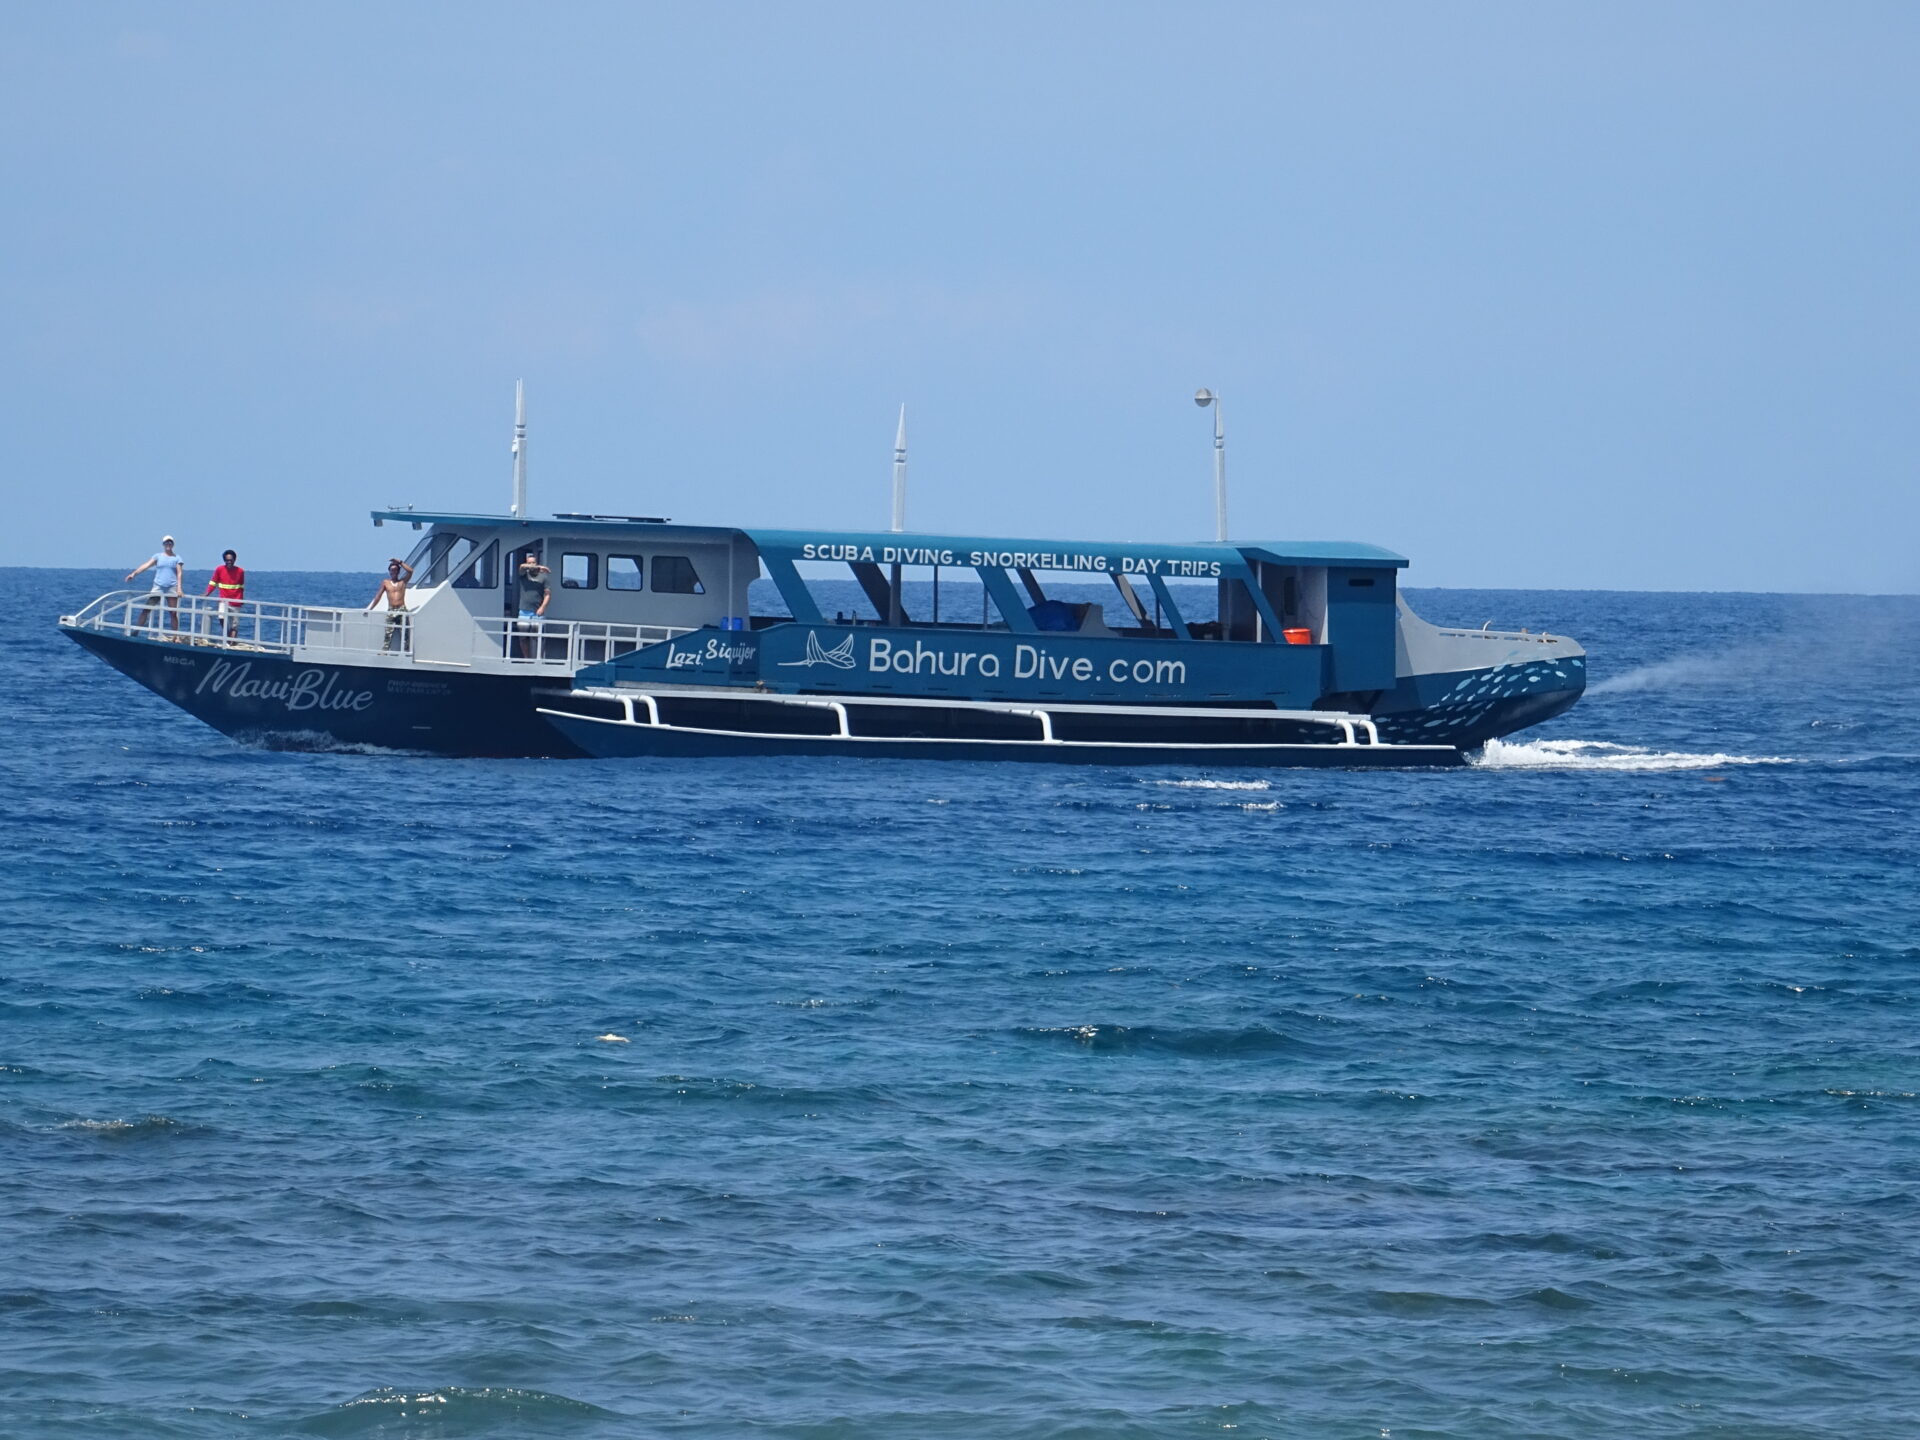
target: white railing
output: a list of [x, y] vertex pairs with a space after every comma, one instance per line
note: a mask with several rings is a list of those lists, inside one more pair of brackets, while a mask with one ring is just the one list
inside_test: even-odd
[[1561, 642], [1567, 639], [1544, 631], [1534, 632], [1524, 629], [1516, 631], [1493, 630], [1490, 622], [1477, 629], [1438, 626], [1433, 627], [1438, 633], [1449, 637], [1549, 644]]
[[229, 602], [217, 596], [180, 596], [174, 599], [136, 591], [120, 591], [101, 596], [74, 615], [61, 618], [64, 624], [78, 628], [187, 643], [287, 652], [305, 645], [327, 643], [327, 637], [339, 635], [339, 610], [257, 601]]
[[474, 655], [504, 660], [510, 665], [567, 674], [691, 632], [689, 628], [579, 621], [500, 619], [478, 620]]
[[585, 621], [480, 619], [458, 628], [465, 636], [443, 649], [437, 639], [429, 653], [415, 654], [416, 613], [303, 606], [261, 601], [228, 602], [216, 596], [180, 596], [172, 605], [145, 592], [121, 591], [102, 596], [61, 622], [71, 627], [176, 642], [285, 653], [315, 649], [365, 656], [403, 656], [421, 663], [493, 668], [499, 665], [561, 676], [690, 632], [688, 628]]

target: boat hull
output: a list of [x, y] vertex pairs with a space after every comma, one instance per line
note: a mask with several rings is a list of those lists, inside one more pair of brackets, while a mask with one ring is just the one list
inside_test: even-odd
[[1458, 763], [1458, 753], [1556, 716], [1577, 702], [1586, 684], [1583, 659], [1553, 659], [1404, 677], [1371, 711], [1381, 739], [1395, 746], [1445, 749], [1451, 758], [1428, 759], [1399, 752], [1368, 755], [1364, 746], [1110, 745], [710, 734], [663, 727], [617, 727], [642, 733], [609, 738], [603, 732], [616, 728], [582, 718], [540, 714], [537, 688], [552, 686], [552, 679], [389, 664], [313, 663], [270, 651], [167, 640], [77, 627], [63, 627], [76, 643], [188, 713], [237, 740], [272, 748], [313, 750], [375, 748], [471, 757], [573, 757], [591, 755], [845, 754], [1043, 761], [1053, 763], [1368, 767]]
[[62, 627], [74, 641], [106, 663], [212, 727], [240, 741], [278, 749], [321, 750], [374, 748], [455, 756], [494, 757], [576, 756], [581, 753], [536, 714], [531, 677], [463, 673], [450, 668], [423, 674], [420, 666], [313, 664], [279, 653]]
[[1382, 739], [1401, 744], [1442, 744], [1474, 750], [1495, 739], [1538, 724], [1568, 711], [1584, 694], [1586, 670], [1583, 657], [1550, 659], [1404, 677], [1370, 712]]

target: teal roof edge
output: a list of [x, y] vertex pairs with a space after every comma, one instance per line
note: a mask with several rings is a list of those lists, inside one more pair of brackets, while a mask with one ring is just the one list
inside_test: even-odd
[[669, 534], [713, 538], [742, 534], [738, 527], [675, 523], [670, 521], [608, 516], [530, 516], [523, 519], [513, 515], [445, 512], [404, 509], [386, 509], [369, 512], [376, 526], [390, 522], [408, 524], [417, 528], [429, 525], [463, 526], [475, 529], [523, 528], [551, 533], [584, 534], [597, 532]]
[[983, 565], [1045, 569], [1120, 568], [1095, 565], [1097, 561], [1154, 560], [1239, 564], [1249, 559], [1273, 563], [1346, 564], [1363, 567], [1404, 568], [1410, 563], [1406, 558], [1381, 547], [1355, 542], [1226, 542], [1158, 543], [1081, 541], [903, 532], [828, 531], [747, 528], [743, 530], [763, 555], [795, 560], [870, 560], [876, 563]]
[[1111, 562], [1162, 560], [1236, 565], [1250, 559], [1272, 564], [1322, 564], [1404, 569], [1411, 562], [1389, 549], [1359, 542], [1291, 541], [1160, 543], [1083, 541], [925, 533], [778, 529], [678, 524], [612, 517], [526, 517], [388, 509], [370, 512], [375, 522], [537, 528], [545, 530], [738, 533], [750, 539], [765, 557], [802, 561], [872, 560], [877, 563], [964, 565], [997, 564], [1007, 568], [1094, 570], [1122, 567]]

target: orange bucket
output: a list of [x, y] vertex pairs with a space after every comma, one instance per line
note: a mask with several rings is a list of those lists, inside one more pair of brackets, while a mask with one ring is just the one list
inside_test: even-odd
[[1313, 645], [1313, 633], [1310, 628], [1300, 627], [1290, 627], [1283, 630], [1283, 635], [1286, 643], [1290, 645]]

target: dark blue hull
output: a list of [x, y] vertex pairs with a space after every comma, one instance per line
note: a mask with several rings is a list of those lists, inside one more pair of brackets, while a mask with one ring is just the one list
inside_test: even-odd
[[[244, 742], [282, 749], [377, 748], [471, 757], [575, 757], [585, 754], [737, 755], [744, 753], [926, 755], [1114, 764], [1316, 765], [1447, 764], [1449, 760], [1367, 757], [1362, 749], [1306, 746], [1237, 750], [1213, 744], [1144, 751], [1130, 746], [1041, 747], [983, 742], [933, 747], [922, 741], [839, 743], [819, 737], [705, 736], [679, 731], [648, 732], [644, 739], [598, 737], [611, 726], [541, 716], [535, 689], [552, 680], [407, 667], [304, 663], [269, 652], [165, 641], [69, 627], [72, 639], [122, 672], [221, 732]], [[1402, 679], [1372, 711], [1381, 739], [1391, 744], [1466, 750], [1561, 714], [1578, 700], [1586, 682], [1583, 661], [1539, 662]]]
[[270, 748], [320, 750], [370, 747], [456, 756], [491, 757], [577, 756], [581, 754], [535, 713], [533, 678], [350, 664], [307, 664], [276, 653], [158, 640], [68, 627], [70, 637], [110, 665], [202, 721], [237, 740]]
[[1403, 744], [1442, 744], [1475, 750], [1489, 741], [1546, 721], [1570, 709], [1584, 693], [1586, 671], [1583, 658], [1502, 665], [1490, 668], [1405, 677], [1373, 709], [1372, 716], [1383, 740]]

